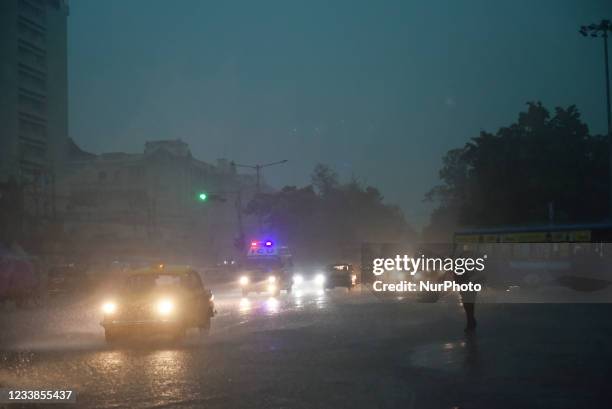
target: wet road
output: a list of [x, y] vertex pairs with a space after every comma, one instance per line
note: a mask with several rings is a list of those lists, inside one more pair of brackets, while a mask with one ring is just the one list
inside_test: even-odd
[[339, 290], [286, 295], [275, 298], [256, 296], [245, 299], [229, 286], [214, 288], [218, 313], [209, 337], [194, 332], [179, 346], [143, 341], [113, 348], [106, 347], [99, 324], [98, 299], [49, 306], [46, 310], [1, 311], [0, 386], [28, 388], [69, 388], [78, 390], [78, 407], [105, 408], [434, 408], [536, 408], [610, 407], [605, 390], [610, 380], [612, 308], [609, 304], [561, 304], [525, 305], [493, 304], [478, 306], [479, 329], [476, 337], [463, 335], [463, 312], [453, 295], [436, 304], [378, 300], [366, 292]]

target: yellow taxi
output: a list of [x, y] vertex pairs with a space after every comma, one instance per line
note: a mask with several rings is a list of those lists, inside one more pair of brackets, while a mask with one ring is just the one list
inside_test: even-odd
[[204, 286], [198, 272], [190, 266], [168, 266], [161, 264], [156, 266], [128, 272], [114, 293], [102, 305], [103, 317], [101, 323], [105, 331], [106, 342], [112, 343], [131, 335], [168, 335], [174, 340], [182, 340], [188, 328], [198, 328], [204, 332], [208, 332], [214, 312], [214, 297], [211, 291]]

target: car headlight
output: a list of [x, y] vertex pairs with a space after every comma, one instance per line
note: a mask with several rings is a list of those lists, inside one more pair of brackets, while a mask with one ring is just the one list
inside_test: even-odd
[[325, 283], [325, 276], [322, 274], [320, 273], [316, 275], [314, 280], [317, 285], [321, 285]]
[[294, 284], [298, 285], [302, 283], [303, 283], [303, 276], [299, 274], [297, 274], [293, 276], [293, 280]]
[[239, 280], [240, 285], [247, 285], [249, 282], [249, 277], [245, 276], [241, 276]]
[[159, 301], [157, 305], [157, 310], [159, 314], [165, 316], [170, 314], [174, 309], [174, 303], [169, 300], [166, 299]]
[[268, 277], [268, 281], [270, 284], [274, 284], [276, 281], [276, 277], [274, 276], [270, 276]]
[[102, 306], [102, 311], [106, 314], [112, 314], [116, 312], [117, 308], [117, 304], [113, 302], [105, 302]]

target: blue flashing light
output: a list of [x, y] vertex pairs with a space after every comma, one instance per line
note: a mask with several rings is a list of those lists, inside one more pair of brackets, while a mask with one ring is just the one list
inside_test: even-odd
[[273, 246], [273, 242], [268, 240], [268, 241], [265, 242], [265, 246], [268, 247], [269, 247]]

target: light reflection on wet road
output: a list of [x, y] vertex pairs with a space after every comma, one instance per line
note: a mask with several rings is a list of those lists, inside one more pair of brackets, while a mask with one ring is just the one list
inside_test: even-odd
[[[145, 407], [178, 403], [197, 406], [209, 400], [222, 402], [225, 392], [223, 386], [233, 381], [221, 375], [226, 365], [231, 365], [232, 351], [223, 355], [224, 366], [214, 365], [211, 353], [228, 352], [226, 344], [237, 339], [247, 339], [245, 345], [238, 347], [236, 351], [248, 352], [255, 347], [248, 342], [249, 336], [264, 330], [280, 330], [302, 325], [310, 325], [317, 318], [309, 313], [330, 307], [330, 300], [340, 301], [348, 296], [341, 290], [325, 291], [304, 291], [272, 297], [261, 293], [242, 298], [237, 290], [221, 288], [215, 291], [218, 314], [214, 319], [211, 334], [205, 337], [193, 329], [182, 344], [175, 345], [162, 341], [136, 340], [128, 344], [110, 347], [105, 344], [94, 303], [83, 302], [74, 306], [53, 308], [49, 311], [35, 310], [3, 312], [3, 325], [11, 327], [10, 336], [1, 338], [0, 385], [24, 388], [76, 388], [79, 392], [79, 401], [81, 406], [110, 407], [121, 406], [129, 402], [129, 407]], [[46, 322], [43, 331], [36, 330], [37, 322]], [[211, 389], [203, 398], [202, 390]], [[274, 349], [274, 341], [265, 347]], [[87, 322], [68, 322], [83, 319]], [[70, 327], [69, 336], [64, 332]], [[84, 312], [86, 306], [92, 311]]]
[[[0, 335], [0, 385], [24, 388], [76, 388], [80, 407], [113, 408], [177, 407], [184, 408], [278, 408], [397, 407], [440, 408], [464, 405], [468, 407], [532, 407], [525, 402], [536, 402], [542, 408], [563, 398], [574, 407], [593, 407], [594, 401], [582, 401], [607, 381], [611, 372], [604, 363], [612, 359], [610, 349], [579, 347], [588, 332], [590, 345], [605, 345], [612, 327], [609, 318], [612, 307], [605, 305], [481, 306], [479, 316], [484, 328], [475, 338], [462, 335], [463, 316], [457, 303], [427, 304], [384, 302], [359, 291], [296, 292], [273, 298], [263, 294], [243, 298], [235, 288], [215, 288], [217, 312], [209, 337], [193, 331], [181, 345], [143, 340], [112, 348], [105, 345], [95, 302], [84, 301], [76, 305], [38, 310], [0, 313], [2, 328], [9, 329]], [[559, 316], [576, 332], [560, 331]], [[570, 373], [581, 372], [588, 382], [577, 381]], [[516, 364], [523, 355], [527, 361]]]

